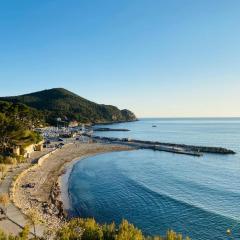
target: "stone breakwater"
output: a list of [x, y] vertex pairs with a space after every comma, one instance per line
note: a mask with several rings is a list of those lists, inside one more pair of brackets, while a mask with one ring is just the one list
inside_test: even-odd
[[123, 129], [109, 128], [95, 128], [94, 131], [119, 131], [117, 132], [121, 131], [126, 132], [127, 131], [131, 131], [128, 129]]
[[[135, 148], [150, 149], [160, 151], [172, 152], [173, 153], [190, 155], [197, 156], [202, 156], [204, 152], [205, 153], [218, 154], [236, 154], [233, 150], [220, 147], [203, 146], [199, 146], [182, 144], [168, 143], [153, 141], [145, 141], [132, 139], [122, 138], [102, 137], [96, 136], [92, 136], [93, 140], [101, 142], [105, 142], [117, 144], [122, 144], [135, 147]], [[91, 137], [89, 134], [88, 137]]]
[[125, 120], [123, 121], [119, 120], [121, 121], [116, 121], [102, 122], [96, 122], [91, 124], [92, 126], [103, 125], [111, 125], [119, 123], [124, 123], [133, 122], [140, 121], [136, 118], [131, 120]]

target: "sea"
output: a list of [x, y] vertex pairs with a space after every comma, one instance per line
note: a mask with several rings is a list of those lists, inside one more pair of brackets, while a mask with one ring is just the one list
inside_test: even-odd
[[[150, 118], [132, 122], [115, 124], [108, 126], [96, 126], [98, 127], [125, 128], [131, 130], [127, 132], [94, 132], [95, 135], [101, 136], [125, 138], [197, 145], [224, 147], [234, 150], [237, 154], [231, 155], [205, 154], [201, 157], [192, 156], [149, 150], [138, 150], [106, 153], [84, 159], [76, 163], [73, 168], [69, 180], [69, 195], [72, 208], [72, 214], [77, 217], [94, 217], [98, 222], [107, 223], [114, 221], [118, 224], [122, 219], [126, 219], [140, 229], [147, 235], [164, 235], [168, 228], [197, 240], [240, 239], [240, 118], [188, 118], [184, 119]], [[232, 234], [226, 234], [229, 228]]]

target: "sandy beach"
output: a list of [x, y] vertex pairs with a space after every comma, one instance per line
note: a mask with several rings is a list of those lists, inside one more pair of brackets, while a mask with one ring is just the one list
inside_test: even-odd
[[[69, 196], [68, 190], [68, 186], [69, 178], [71, 174], [73, 168], [75, 164], [79, 161], [98, 154], [101, 154], [102, 152], [97, 152], [99, 153], [95, 153], [82, 156], [72, 160], [71, 162], [67, 162], [67, 163], [63, 165], [62, 172], [61, 170], [62, 174], [59, 177], [57, 182], [60, 188], [60, 193], [59, 200], [63, 202], [63, 207], [65, 211], [67, 211], [71, 208]], [[116, 151], [120, 151], [120, 148], [119, 150]], [[105, 152], [105, 151], [103, 152], [104, 154]], [[112, 151], [111, 149], [110, 151]]]
[[78, 161], [89, 156], [107, 152], [118, 151], [131, 150], [132, 148], [124, 146], [107, 144], [91, 143], [73, 143], [64, 146], [62, 149], [59, 149], [49, 156], [39, 165], [21, 175], [18, 179], [18, 183], [14, 190], [14, 202], [16, 206], [20, 208], [22, 212], [26, 214], [31, 207], [37, 209], [44, 220], [45, 224], [49, 228], [55, 228], [59, 226], [64, 222], [66, 215], [66, 210], [70, 208], [68, 197], [68, 179], [74, 164]]

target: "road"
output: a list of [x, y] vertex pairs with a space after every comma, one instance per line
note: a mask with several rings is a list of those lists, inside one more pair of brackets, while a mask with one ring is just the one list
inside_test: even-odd
[[[0, 229], [4, 231], [6, 233], [16, 235], [20, 232], [24, 226], [28, 224], [28, 220], [26, 216], [11, 202], [10, 203], [7, 208], [7, 219], [3, 220], [0, 220]], [[52, 149], [44, 149], [43, 151], [39, 152], [34, 152], [31, 154], [31, 158], [28, 159], [26, 163], [19, 164], [18, 166], [14, 166], [10, 167], [11, 171], [8, 171], [6, 176], [4, 180], [0, 183], [0, 194], [6, 193], [9, 194], [10, 188], [14, 178], [16, 176], [23, 171], [29, 167], [30, 167], [31, 163], [37, 161], [37, 159], [49, 152]], [[43, 226], [37, 226], [37, 235], [42, 235], [43, 231]], [[33, 232], [33, 228], [29, 231]]]

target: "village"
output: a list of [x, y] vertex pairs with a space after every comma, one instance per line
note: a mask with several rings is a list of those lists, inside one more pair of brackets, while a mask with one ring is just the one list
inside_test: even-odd
[[35, 128], [34, 131], [39, 133], [42, 137], [42, 139], [40, 142], [31, 144], [27, 146], [23, 147], [24, 146], [18, 145], [14, 146], [12, 151], [15, 156], [22, 156], [27, 159], [30, 158], [32, 153], [36, 151], [41, 151], [45, 148], [59, 148], [63, 146], [64, 144], [72, 142], [76, 142], [76, 141], [84, 143], [89, 143], [91, 137], [93, 133], [92, 127], [88, 125], [81, 124], [81, 125], [74, 123], [74, 126], [72, 123], [68, 125], [70, 126], [52, 126], [41, 128]]

